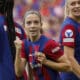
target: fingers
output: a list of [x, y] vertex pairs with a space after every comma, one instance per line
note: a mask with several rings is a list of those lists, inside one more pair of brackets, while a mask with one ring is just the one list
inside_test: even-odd
[[38, 57], [45, 57], [45, 54], [41, 52], [35, 52], [35, 56]]
[[42, 64], [44, 63], [44, 61], [46, 58], [45, 54], [40, 52], [36, 52], [35, 55], [36, 56], [38, 61]]
[[16, 36], [16, 40], [20, 40], [18, 36]]
[[22, 42], [19, 38], [20, 37], [16, 37], [16, 40], [14, 42], [16, 48], [21, 48]]
[[20, 37], [16, 37], [16, 41], [15, 39], [14, 43], [21, 44], [22, 42], [23, 41], [18, 38]]

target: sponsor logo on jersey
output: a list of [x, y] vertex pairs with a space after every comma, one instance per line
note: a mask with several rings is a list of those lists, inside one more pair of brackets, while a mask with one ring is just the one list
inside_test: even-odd
[[64, 37], [63, 42], [74, 42], [74, 38], [65, 38]]
[[60, 50], [60, 47], [57, 47], [53, 49], [52, 52], [53, 53], [55, 53]]

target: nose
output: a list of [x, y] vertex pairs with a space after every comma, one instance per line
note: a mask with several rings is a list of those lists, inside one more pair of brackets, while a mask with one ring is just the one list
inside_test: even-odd
[[36, 27], [35, 26], [34, 22], [32, 22], [31, 25], [32, 28]]
[[80, 3], [79, 5], [77, 2], [75, 7], [80, 7]]

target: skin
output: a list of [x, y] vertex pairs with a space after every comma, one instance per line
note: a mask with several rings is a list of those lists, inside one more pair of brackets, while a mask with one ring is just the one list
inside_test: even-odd
[[[26, 32], [28, 35], [30, 40], [33, 42], [37, 41], [40, 37], [41, 35], [40, 31], [42, 28], [42, 24], [40, 20], [40, 17], [38, 15], [34, 14], [28, 14], [25, 18], [25, 25], [24, 23]], [[40, 63], [50, 67], [50, 68], [54, 69], [58, 71], [70, 71], [71, 69], [70, 64], [66, 56], [64, 55], [57, 60], [57, 62], [52, 61], [48, 60], [44, 54], [39, 54], [42, 52], [36, 52], [35, 55], [36, 56], [38, 61], [40, 61]], [[22, 42], [19, 38], [16, 38], [15, 42], [16, 50], [16, 54], [15, 67], [15, 71], [17, 76], [21, 76], [24, 69], [27, 61], [26, 60], [25, 58], [21, 58], [20, 55], [21, 46]]]
[[74, 73], [79, 79], [80, 77], [80, 66], [76, 60], [74, 56], [74, 48], [68, 47], [69, 46], [64, 46], [64, 54], [65, 52], [71, 64], [73, 74]]

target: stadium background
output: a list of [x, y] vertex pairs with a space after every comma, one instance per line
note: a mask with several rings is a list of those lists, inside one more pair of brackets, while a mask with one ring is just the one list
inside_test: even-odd
[[41, 13], [43, 21], [43, 26], [44, 34], [48, 36], [49, 37], [54, 38], [57, 42], [59, 39], [59, 33], [61, 25], [63, 21], [64, 15], [64, 8], [65, 0], [15, 0], [14, 11], [13, 9], [14, 21], [15, 21], [21, 25], [23, 24], [23, 17], [26, 11], [31, 9], [39, 11]]

